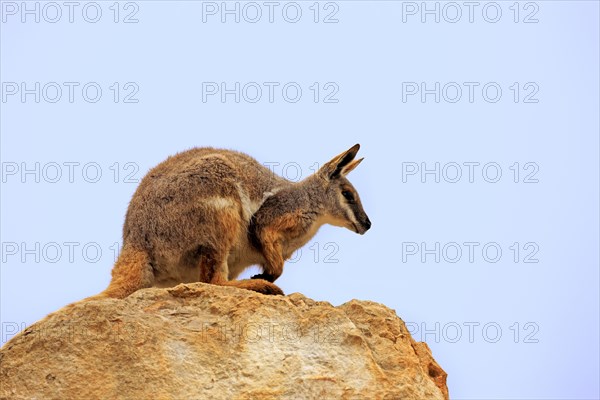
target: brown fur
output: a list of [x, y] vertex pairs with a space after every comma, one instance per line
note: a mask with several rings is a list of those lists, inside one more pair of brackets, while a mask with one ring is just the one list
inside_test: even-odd
[[[141, 288], [173, 286], [180, 283], [200, 281], [218, 285], [234, 286], [267, 294], [282, 294], [282, 290], [272, 283], [283, 273], [284, 260], [311, 238], [322, 224], [327, 223], [343, 226], [362, 234], [370, 228], [370, 222], [362, 207], [356, 191], [344, 176], [363, 160], [353, 160], [360, 146], [355, 145], [326, 164], [315, 174], [298, 183], [294, 183], [278, 176], [249, 156], [239, 152], [210, 148], [196, 148], [172, 156], [148, 172], [141, 182], [132, 198], [127, 212], [123, 230], [123, 248], [112, 272], [112, 280], [108, 288], [97, 297], [123, 298]], [[262, 265], [264, 272], [248, 280], [234, 280], [246, 267], [254, 264]]]

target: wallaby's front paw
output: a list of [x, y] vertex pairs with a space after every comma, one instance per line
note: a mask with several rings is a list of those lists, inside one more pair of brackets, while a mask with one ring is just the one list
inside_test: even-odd
[[274, 275], [268, 274], [263, 272], [263, 273], [252, 276], [251, 279], [262, 279], [272, 283], [276, 279]]

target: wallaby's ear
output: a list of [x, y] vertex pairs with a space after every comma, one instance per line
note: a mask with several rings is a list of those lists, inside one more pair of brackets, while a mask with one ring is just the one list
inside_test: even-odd
[[346, 175], [356, 168], [364, 159], [364, 157], [353, 161], [341, 170], [341, 175], [344, 176]]
[[322, 166], [319, 170], [319, 175], [327, 179], [333, 179], [338, 177], [342, 175], [349, 172], [356, 167], [361, 160], [357, 161], [356, 163], [352, 163], [353, 166], [346, 172], [344, 173], [342, 171], [345, 167], [349, 167], [352, 165], [349, 165], [354, 159], [360, 147], [360, 144], [355, 144], [351, 148], [335, 157], [331, 160]]

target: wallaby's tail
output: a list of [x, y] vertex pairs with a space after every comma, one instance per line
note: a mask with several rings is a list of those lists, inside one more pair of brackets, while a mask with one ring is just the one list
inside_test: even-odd
[[97, 295], [86, 298], [85, 300], [92, 300], [106, 298], [124, 298], [141, 288], [151, 287], [154, 281], [154, 276], [149, 257], [147, 252], [127, 245], [124, 245], [114, 266], [112, 272], [112, 279], [107, 289]]

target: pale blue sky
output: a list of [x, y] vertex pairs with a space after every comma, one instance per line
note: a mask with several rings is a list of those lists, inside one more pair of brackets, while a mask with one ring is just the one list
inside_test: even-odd
[[92, 4], [83, 3], [72, 11], [73, 23], [69, 23], [69, 9], [39, 5], [39, 23], [20, 9], [22, 2], [2, 2], [1, 36], [2, 253], [1, 282], [2, 343], [16, 331], [64, 305], [103, 290], [108, 282], [128, 201], [144, 172], [171, 154], [197, 145], [241, 149], [294, 179], [298, 165], [303, 174], [357, 142], [366, 160], [350, 176], [374, 225], [364, 237], [336, 227], [324, 227], [277, 282], [286, 293], [297, 292], [338, 305], [353, 298], [379, 301], [398, 311], [417, 339], [428, 341], [436, 359], [447, 372], [452, 399], [590, 399], [599, 397], [599, 120], [599, 44], [598, 1], [482, 2], [471, 11], [461, 3], [426, 2], [429, 10], [439, 9], [439, 24], [435, 14], [423, 14], [422, 2], [356, 1], [280, 3], [271, 10], [262, 3], [238, 3], [240, 23], [234, 23], [235, 14], [221, 14], [221, 2], [140, 1], [115, 9], [112, 2]]

